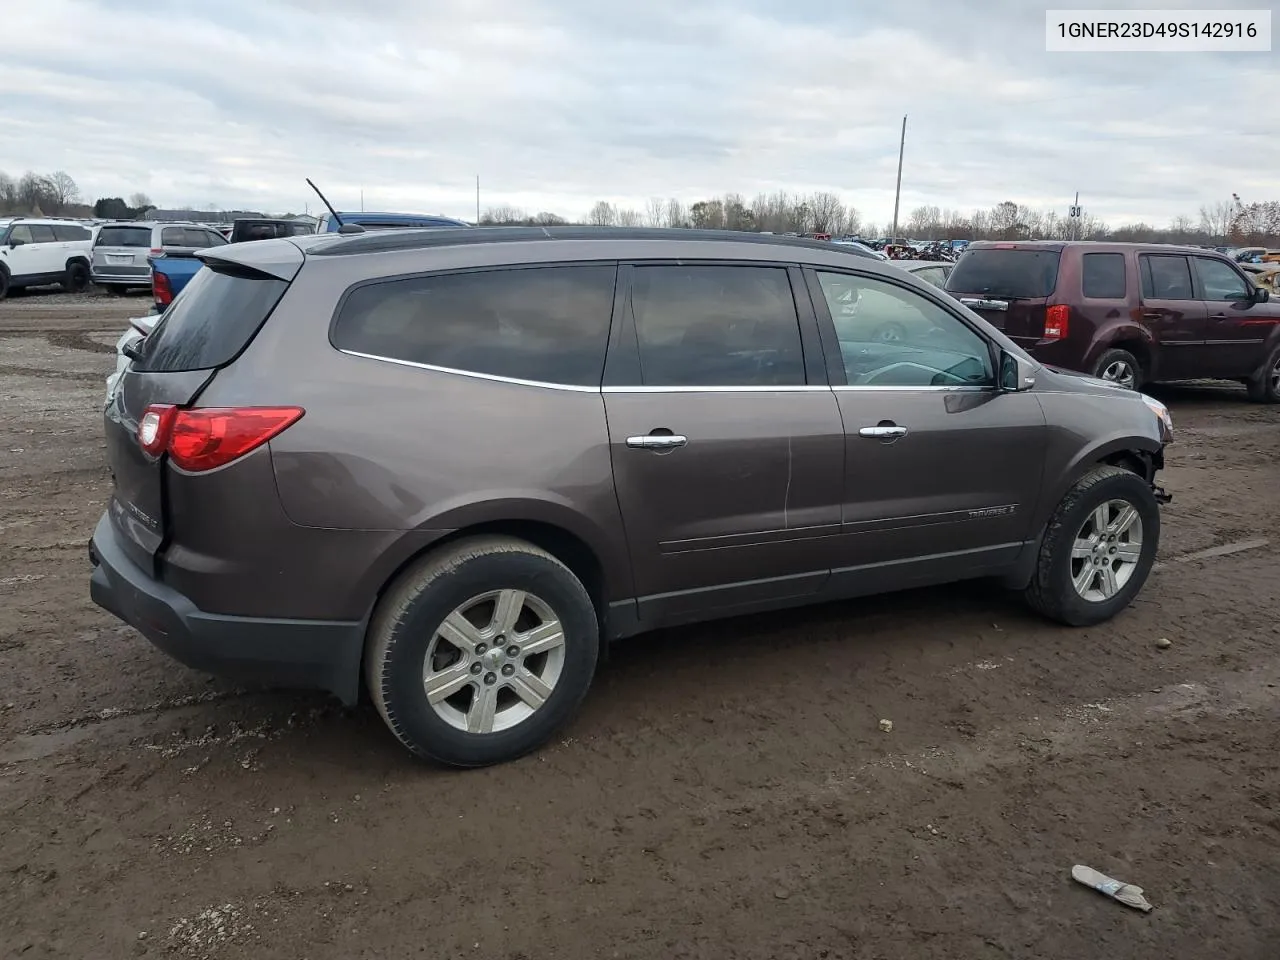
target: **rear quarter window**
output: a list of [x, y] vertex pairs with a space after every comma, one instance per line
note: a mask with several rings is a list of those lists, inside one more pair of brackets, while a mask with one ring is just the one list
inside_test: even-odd
[[945, 284], [946, 291], [1010, 298], [1044, 298], [1052, 295], [1056, 287], [1060, 255], [1057, 250], [971, 249], [964, 253], [951, 272]]
[[151, 227], [120, 227], [108, 226], [101, 229], [99, 233], [96, 246], [104, 246], [150, 248], [151, 242]]
[[581, 386], [597, 386], [601, 382], [616, 276], [615, 265], [588, 265], [509, 269], [382, 281], [356, 287], [343, 301], [331, 332], [331, 341], [337, 348], [384, 358], [515, 379]]
[[143, 354], [134, 368], [144, 372], [172, 372], [218, 368], [230, 362], [250, 343], [289, 286], [285, 281], [255, 273], [249, 274], [230, 268], [204, 266], [190, 281], [165, 312], [150, 335], [143, 342]]
[[81, 226], [66, 224], [68, 225], [55, 225], [53, 228], [56, 239], [63, 242], [75, 242], [88, 240], [90, 236], [90, 231], [86, 228]]
[[1126, 295], [1126, 269], [1125, 258], [1122, 253], [1088, 253], [1082, 257], [1082, 294], [1088, 298], [1111, 299], [1123, 299]]

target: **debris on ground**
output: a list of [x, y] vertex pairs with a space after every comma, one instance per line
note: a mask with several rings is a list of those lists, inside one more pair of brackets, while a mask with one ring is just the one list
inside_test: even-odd
[[1143, 888], [1111, 878], [1090, 867], [1075, 864], [1072, 869], [1073, 879], [1133, 908], [1148, 912], [1152, 909], [1152, 905], [1145, 898]]
[[1157, 648], [1164, 649], [1171, 647], [1171, 641], [1167, 638], [1162, 637], [1156, 640], [1155, 644]]
[[879, 726], [880, 730], [887, 733], [893, 731], [893, 721], [886, 719], [881, 719], [879, 722]]

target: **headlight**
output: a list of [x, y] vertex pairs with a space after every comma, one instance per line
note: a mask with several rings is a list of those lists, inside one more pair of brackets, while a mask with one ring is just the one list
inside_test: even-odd
[[1144, 394], [1141, 398], [1145, 404], [1156, 416], [1160, 424], [1162, 442], [1167, 443], [1173, 442], [1173, 425], [1171, 416], [1167, 407], [1160, 402]]

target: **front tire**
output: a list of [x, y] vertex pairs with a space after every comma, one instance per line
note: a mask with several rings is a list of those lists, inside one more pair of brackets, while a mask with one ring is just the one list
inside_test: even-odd
[[1144, 372], [1139, 361], [1132, 353], [1121, 349], [1109, 349], [1100, 357], [1095, 365], [1093, 375], [1097, 378], [1136, 390], [1143, 386]]
[[460, 542], [409, 567], [379, 603], [370, 627], [364, 661], [365, 677], [375, 705], [390, 730], [414, 755], [451, 766], [476, 767], [512, 760], [540, 746], [565, 723], [581, 703], [591, 683], [598, 658], [599, 628], [592, 600], [578, 578], [552, 555], [526, 542], [512, 538], [488, 536]]
[[1280, 403], [1280, 345], [1272, 350], [1267, 359], [1257, 373], [1246, 382], [1249, 399], [1255, 402], [1266, 403]]
[[1035, 572], [1024, 594], [1029, 606], [1046, 617], [1071, 626], [1088, 626], [1106, 621], [1128, 606], [1143, 586], [1155, 561], [1160, 535], [1159, 505], [1149, 484], [1140, 476], [1116, 466], [1100, 465], [1076, 483], [1061, 501], [1045, 531]]

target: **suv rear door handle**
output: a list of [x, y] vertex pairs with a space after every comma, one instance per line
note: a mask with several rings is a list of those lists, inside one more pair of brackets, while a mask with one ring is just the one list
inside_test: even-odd
[[687, 442], [687, 437], [682, 435], [668, 434], [651, 434], [640, 436], [631, 436], [626, 439], [626, 445], [631, 448], [644, 449], [670, 449], [684, 446]]
[[1161, 311], [1147, 310], [1142, 313], [1143, 318], [1149, 320], [1157, 320], [1161, 319], [1166, 315]]
[[858, 432], [860, 437], [879, 439], [883, 440], [900, 438], [908, 435], [908, 430], [905, 426], [891, 425], [879, 425], [860, 428]]

